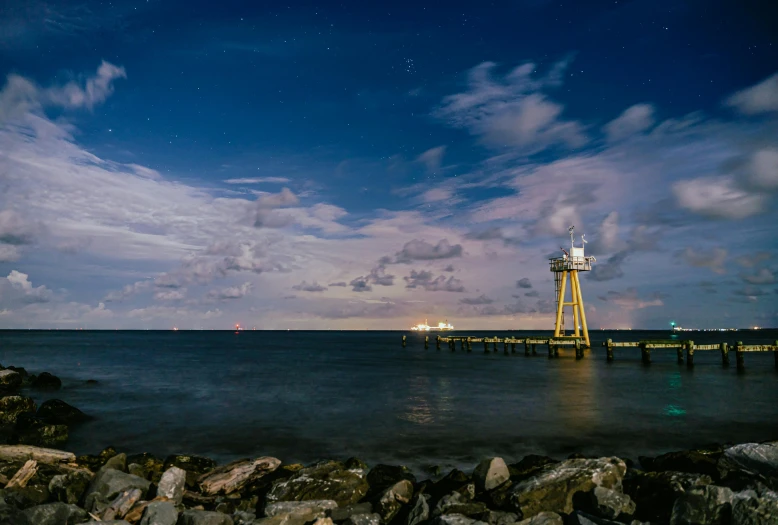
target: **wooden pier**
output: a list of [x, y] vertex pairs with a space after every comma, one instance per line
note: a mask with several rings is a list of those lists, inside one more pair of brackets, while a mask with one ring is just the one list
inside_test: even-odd
[[[729, 366], [729, 351], [735, 351], [737, 371], [745, 370], [744, 354], [752, 352], [773, 352], [776, 370], [778, 370], [778, 340], [771, 345], [748, 345], [738, 342], [731, 346], [727, 343], [695, 345], [692, 340], [651, 340], [631, 342], [615, 342], [609, 339], [601, 344], [606, 350], [606, 362], [614, 361], [614, 349], [640, 348], [641, 360], [646, 365], [651, 363], [651, 351], [655, 349], [676, 349], [678, 364], [684, 364], [690, 368], [694, 366], [694, 354], [698, 351], [720, 351], [723, 366]], [[446, 345], [451, 351], [455, 351], [458, 343], [462, 351], [472, 352], [473, 345], [483, 346], [483, 353], [498, 352], [501, 345], [505, 354], [515, 354], [517, 345], [523, 346], [525, 356], [537, 355], [537, 345], [547, 345], [549, 358], [559, 357], [559, 347], [571, 347], [575, 349], [576, 359], [583, 359], [586, 347], [583, 337], [571, 336], [556, 337], [540, 336], [531, 336], [522, 338], [506, 337], [443, 336], [437, 335], [435, 339], [436, 350], [440, 350], [442, 345]], [[429, 336], [424, 336], [424, 349], [429, 348]], [[402, 335], [403, 348], [407, 343], [407, 335]]]

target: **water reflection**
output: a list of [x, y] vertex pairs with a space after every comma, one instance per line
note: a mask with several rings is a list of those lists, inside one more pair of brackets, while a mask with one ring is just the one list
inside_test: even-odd
[[[682, 377], [680, 372], [675, 372], [670, 375], [669, 384], [671, 396], [675, 398], [681, 398], [680, 391], [682, 384]], [[664, 407], [664, 414], [671, 417], [678, 417], [686, 414], [686, 410], [678, 404], [671, 403]]]
[[417, 375], [410, 378], [408, 384], [408, 396], [405, 401], [402, 413], [399, 416], [400, 419], [420, 425], [428, 425], [434, 423], [435, 419], [433, 413], [433, 409], [430, 404], [432, 393], [430, 386], [431, 381], [428, 376]]
[[560, 366], [551, 368], [550, 372], [556, 375], [555, 382], [560, 387], [552, 389], [557, 398], [559, 414], [565, 427], [581, 431], [593, 428], [599, 421], [599, 409], [597, 401], [598, 391], [593, 359], [588, 356], [581, 361], [565, 358], [555, 362]]

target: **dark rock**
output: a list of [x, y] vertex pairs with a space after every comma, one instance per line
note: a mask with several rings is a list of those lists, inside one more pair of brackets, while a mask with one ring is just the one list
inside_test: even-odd
[[31, 383], [31, 388], [39, 390], [59, 390], [62, 384], [59, 378], [47, 372], [41, 372]]
[[563, 525], [563, 520], [561, 516], [554, 512], [544, 511], [530, 518], [520, 521], [515, 525]]
[[0, 395], [11, 395], [16, 393], [22, 387], [22, 375], [15, 371], [6, 369], [4, 370], [0, 370]]
[[209, 458], [193, 455], [170, 455], [165, 460], [163, 466], [163, 470], [168, 470], [171, 466], [175, 466], [187, 472], [186, 483], [188, 487], [195, 487], [197, 484], [197, 479], [203, 474], [216, 468], [217, 465], [215, 461]]
[[778, 524], [778, 495], [774, 492], [766, 493], [759, 497], [752, 493], [746, 492], [734, 494], [731, 513], [731, 521], [733, 525], [773, 525]]
[[708, 475], [714, 480], [719, 479], [719, 472], [717, 466], [718, 455], [707, 455], [696, 450], [672, 452], [653, 458], [639, 456], [640, 465], [647, 471], [655, 471], [662, 472], [667, 471], [692, 473]]
[[360, 459], [355, 457], [350, 457], [352, 458], [347, 459], [345, 463], [345, 468], [350, 470], [353, 469], [358, 469], [367, 470], [368, 468], [366, 463]]
[[30, 522], [22, 511], [13, 506], [8, 504], [0, 497], [0, 525], [37, 525]]
[[[621, 525], [621, 523], [596, 516], [579, 511], [576, 511], [570, 515], [566, 521], [566, 525]], [[636, 521], [632, 521], [630, 525], [641, 525], [641, 522]]]
[[636, 506], [629, 496], [619, 491], [601, 487], [595, 487], [594, 490], [585, 493], [580, 492], [574, 496], [574, 507], [579, 510], [583, 510], [596, 516], [611, 520], [619, 519], [623, 521], [634, 514]]
[[30, 508], [24, 511], [25, 515], [30, 522], [36, 525], [73, 525], [82, 523], [89, 520], [87, 512], [75, 505], [58, 502], [40, 505]]
[[424, 465], [422, 468], [424, 472], [428, 474], [433, 477], [439, 477], [442, 471], [440, 466], [438, 465]]
[[509, 472], [512, 480], [514, 481], [520, 481], [533, 476], [548, 465], [557, 463], [559, 462], [547, 456], [533, 455], [528, 455], [518, 462], [513, 464], [508, 465]]
[[265, 508], [265, 516], [270, 517], [281, 515], [300, 513], [310, 514], [312, 520], [320, 517], [324, 517], [330, 512], [338, 509], [337, 503], [332, 500], [310, 500], [308, 501], [287, 501], [268, 504]]
[[429, 503], [433, 508], [442, 497], [452, 492], [460, 490], [470, 483], [470, 477], [463, 472], [457, 469], [453, 469], [452, 471], [439, 481], [424, 488], [424, 492], [431, 496]]
[[229, 516], [218, 512], [198, 510], [189, 509], [184, 511], [180, 516], [177, 525], [234, 525], [233, 519]]
[[489, 510], [482, 502], [474, 502], [475, 489], [473, 484], [469, 484], [460, 489], [442, 497], [435, 506], [432, 515], [437, 516], [444, 514], [460, 514], [468, 516], [479, 515]]
[[150, 486], [150, 482], [142, 478], [117, 470], [110, 468], [101, 468], [97, 473], [86, 491], [85, 504], [86, 510], [90, 512], [111, 501], [123, 492], [132, 489], [140, 489], [142, 493], [141, 499], [145, 499], [145, 496], [148, 491]]
[[510, 479], [497, 488], [479, 497], [493, 508], [510, 510], [510, 497], [512, 493], [514, 484]]
[[368, 502], [364, 502], [341, 507], [337, 507], [328, 511], [327, 516], [331, 518], [335, 522], [340, 522], [345, 520], [352, 515], [357, 514], [368, 514], [372, 513], [372, 505]]
[[237, 511], [233, 515], [233, 520], [235, 525], [253, 525], [256, 518], [256, 514], [252, 512]]
[[48, 485], [48, 489], [51, 495], [54, 500], [68, 504], [76, 504], [81, 500], [87, 489], [94, 475], [81, 470], [78, 470], [55, 476], [51, 479]]
[[483, 525], [486, 523], [484, 522], [472, 519], [460, 514], [445, 514], [440, 516], [439, 516], [430, 523], [433, 525]]
[[485, 520], [489, 525], [511, 525], [515, 523], [520, 520], [519, 514], [508, 512], [490, 511], [487, 516]]
[[414, 500], [406, 521], [406, 525], [418, 525], [428, 520], [430, 516], [430, 510], [427, 501], [428, 495], [422, 494], [417, 494]]
[[111, 469], [118, 470], [123, 472], [127, 472], [127, 457], [125, 453], [120, 453], [113, 456], [106, 460], [101, 469]]
[[639, 520], [665, 522], [669, 521], [674, 503], [677, 497], [684, 492], [696, 487], [703, 487], [712, 483], [711, 477], [705, 475], [675, 472], [652, 472], [630, 471], [628, 476], [623, 480], [623, 487], [624, 493], [628, 494], [636, 504], [635, 518]]
[[140, 525], [176, 525], [178, 518], [178, 511], [173, 503], [168, 501], [154, 501], [147, 506], [140, 521]]
[[13, 396], [7, 396], [0, 398], [0, 424], [15, 424], [18, 418], [18, 416], [24, 413], [35, 413], [37, 408], [35, 403], [31, 398], [15, 395]]
[[483, 460], [475, 469], [473, 474], [473, 478], [475, 485], [477, 491], [490, 491], [498, 487], [507, 481], [510, 476], [509, 469], [502, 458], [497, 457]]
[[673, 506], [671, 516], [671, 525], [694, 525], [698, 524], [713, 525], [724, 525], [730, 523], [731, 507], [734, 495], [731, 489], [711, 485], [698, 488], [693, 488], [679, 495]]
[[4, 500], [15, 507], [21, 509], [25, 509], [46, 503], [49, 499], [50, 494], [46, 486], [38, 485], [28, 485], [26, 486], [0, 490], [0, 500]]
[[91, 418], [77, 408], [72, 406], [65, 402], [58, 399], [52, 399], [43, 402], [37, 412], [37, 417], [44, 419], [48, 423], [69, 425], [82, 422]]
[[370, 485], [369, 496], [380, 493], [389, 487], [402, 480], [408, 480], [412, 483], [416, 483], [416, 478], [407, 467], [378, 464], [369, 471], [367, 475], [367, 481]]
[[346, 469], [341, 462], [329, 461], [299, 470], [289, 478], [280, 480], [274, 482], [270, 491], [266, 496], [266, 500], [271, 503], [279, 501], [293, 501], [322, 500], [329, 499], [334, 500], [341, 506], [349, 505], [360, 501], [367, 493], [369, 486], [365, 476], [355, 471]]
[[587, 456], [577, 452], [573, 452], [575, 453], [571, 453], [567, 458], [568, 459], [588, 459]]
[[531, 478], [521, 481], [514, 486], [511, 498], [511, 504], [514, 510], [521, 511], [524, 517], [531, 517], [543, 511], [555, 512], [568, 514], [573, 511], [573, 497], [576, 492], [588, 492], [599, 486], [607, 488], [619, 488], [626, 471], [626, 466], [621, 459], [614, 457], [593, 459], [572, 459], [548, 467]]
[[68, 438], [68, 427], [65, 425], [58, 425], [50, 424], [30, 413], [24, 413], [19, 415], [10, 440], [10, 444], [21, 444], [52, 448], [59, 448], [67, 442]]
[[376, 509], [381, 518], [384, 523], [389, 523], [399, 512], [401, 508], [409, 503], [413, 495], [413, 483], [407, 479], [402, 479], [384, 491], [379, 499]]
[[374, 513], [370, 514], [365, 513], [361, 514], [355, 514], [349, 517], [345, 522], [346, 525], [378, 525], [381, 523], [379, 514]]
[[136, 474], [157, 484], [162, 475], [164, 462], [160, 459], [149, 453], [127, 455], [128, 470], [130, 464], [137, 464], [142, 468], [143, 474]]

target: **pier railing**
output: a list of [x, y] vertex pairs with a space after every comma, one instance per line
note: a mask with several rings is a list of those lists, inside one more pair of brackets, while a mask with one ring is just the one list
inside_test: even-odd
[[[729, 366], [729, 351], [735, 351], [737, 368], [740, 372], [745, 369], [745, 354], [751, 352], [774, 352], [775, 366], [778, 371], [778, 340], [771, 345], [747, 345], [742, 342], [738, 342], [731, 346], [725, 342], [714, 344], [704, 344], [696, 345], [692, 340], [649, 340], [629, 342], [615, 342], [609, 339], [602, 343], [606, 350], [606, 360], [611, 363], [614, 359], [614, 350], [622, 348], [639, 348], [641, 352], [641, 359], [644, 364], [651, 364], [651, 351], [655, 349], [676, 349], [678, 364], [686, 363], [687, 367], [693, 367], [695, 351], [720, 351], [723, 366]], [[558, 357], [560, 347], [574, 347], [576, 359], [583, 359], [586, 348], [582, 337], [568, 336], [562, 337], [532, 336], [520, 338], [508, 337], [442, 336], [437, 335], [435, 339], [436, 348], [440, 350], [442, 345], [447, 345], [451, 351], [455, 351], [458, 342], [461, 349], [471, 353], [473, 345], [483, 345], [484, 353], [498, 352], [498, 346], [502, 345], [505, 354], [516, 353], [516, 345], [523, 345], [525, 356], [537, 355], [537, 345], [548, 345], [548, 357]], [[429, 336], [425, 336], [424, 343], [425, 349], [429, 347]], [[407, 343], [407, 337], [403, 334], [402, 339], [403, 348]]]

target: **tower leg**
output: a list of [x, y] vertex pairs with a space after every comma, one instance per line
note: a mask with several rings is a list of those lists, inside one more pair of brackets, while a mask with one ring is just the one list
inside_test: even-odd
[[587, 347], [591, 347], [588, 331], [583, 299], [581, 293], [580, 282], [578, 278], [578, 271], [573, 271], [571, 278], [574, 278], [576, 282], [576, 287], [578, 294], [577, 302], [580, 314], [584, 340]]
[[[576, 337], [580, 336], [579, 321], [579, 308], [580, 303], [578, 302], [579, 292], [577, 284], [577, 271], [571, 271], [571, 299], [573, 311], [574, 329], [574, 334]], [[573, 277], [575, 274], [575, 278]]]
[[568, 271], [564, 271], [562, 272], [560, 289], [558, 299], [556, 318], [554, 337], [559, 337], [560, 335], [562, 317], [564, 301]]

